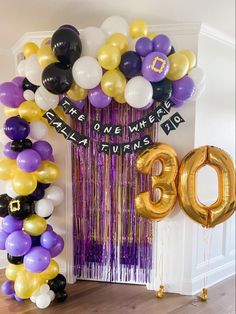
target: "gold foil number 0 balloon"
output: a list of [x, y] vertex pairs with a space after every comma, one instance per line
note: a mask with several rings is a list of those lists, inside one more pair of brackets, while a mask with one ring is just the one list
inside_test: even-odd
[[[216, 147], [210, 146], [203, 146], [188, 153], [182, 161], [179, 171], [179, 176], [178, 193], [181, 206], [187, 215], [197, 222], [206, 227], [212, 227], [227, 220], [235, 211], [235, 172], [233, 163], [229, 155], [224, 151]], [[196, 190], [196, 174], [199, 169], [207, 164], [211, 166], [216, 170], [218, 177], [218, 198], [214, 204], [207, 206], [203, 204], [197, 199]]]
[[[146, 174], [151, 175], [152, 183], [152, 187], [161, 191], [161, 196], [159, 201], [157, 202], [152, 201], [151, 198], [150, 192], [145, 191], [138, 194], [135, 199], [135, 206], [138, 213], [146, 218], [155, 220], [159, 221], [169, 215], [172, 211], [176, 202], [177, 196], [177, 192], [175, 180], [178, 172], [178, 163], [176, 153], [169, 145], [159, 143], [146, 150], [138, 156], [136, 164], [138, 170], [142, 173]], [[162, 165], [162, 170], [160, 175], [152, 175], [152, 174], [152, 169], [156, 161], [160, 161]]]

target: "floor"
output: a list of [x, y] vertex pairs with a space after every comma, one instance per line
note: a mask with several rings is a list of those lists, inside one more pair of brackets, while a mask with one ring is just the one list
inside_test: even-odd
[[[53, 302], [47, 309], [41, 310], [37, 309], [34, 304], [29, 301], [25, 301], [20, 303], [3, 296], [0, 297], [0, 313], [17, 313], [32, 314], [41, 313], [46, 314], [50, 313], [63, 314], [90, 314], [94, 313], [105, 314], [158, 314], [156, 313], [166, 314], [235, 314], [235, 278], [232, 277], [208, 289], [209, 299], [207, 302], [202, 302], [196, 297], [186, 296], [182, 296], [175, 294], [166, 294], [163, 299], [157, 299], [153, 291], [149, 291], [143, 286], [103, 283], [84, 281], [80, 281], [73, 285], [68, 285], [67, 291], [69, 296], [66, 302], [62, 303]], [[4, 282], [4, 275], [2, 271], [0, 274], [0, 282]]]

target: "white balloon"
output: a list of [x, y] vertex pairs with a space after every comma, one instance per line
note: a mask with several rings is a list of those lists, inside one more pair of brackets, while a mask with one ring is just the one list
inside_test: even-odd
[[25, 69], [26, 59], [22, 59], [24, 60], [21, 60], [17, 66], [17, 71], [20, 76], [25, 76]]
[[77, 59], [73, 66], [72, 70], [72, 74], [75, 81], [79, 86], [85, 89], [90, 89], [95, 87], [100, 83], [102, 76], [102, 69], [98, 62], [95, 58], [88, 56], [84, 56], [78, 59]]
[[47, 189], [45, 190], [45, 194], [44, 198], [51, 200], [54, 206], [58, 206], [59, 205], [63, 202], [64, 198], [64, 192], [62, 188], [58, 186], [54, 185], [52, 185]]
[[30, 298], [30, 299], [34, 304], [36, 302], [36, 298], [41, 294], [39, 290], [38, 290], [34, 293], [33, 294]]
[[49, 297], [50, 295], [51, 302], [55, 299], [55, 295], [54, 291], [50, 290], [48, 293]]
[[126, 101], [131, 107], [136, 108], [140, 108], [144, 107], [152, 101], [152, 99], [153, 91], [151, 83], [143, 77], [142, 76], [138, 76], [129, 80], [126, 86], [125, 91], [125, 97]]
[[9, 197], [13, 198], [17, 198], [15, 197], [19, 196], [14, 190], [12, 185], [12, 181], [7, 181], [5, 187], [6, 193]]
[[105, 44], [107, 35], [99, 28], [95, 27], [88, 27], [82, 30], [80, 37], [82, 44], [82, 56], [90, 56], [96, 58], [97, 56], [98, 49], [103, 45]]
[[40, 290], [40, 294], [48, 294], [50, 289], [50, 288], [48, 284], [42, 284], [40, 287], [39, 292]]
[[35, 101], [37, 104], [41, 109], [46, 111], [50, 109], [54, 109], [57, 107], [59, 100], [59, 96], [51, 93], [43, 86], [41, 86], [36, 90], [35, 97]]
[[35, 96], [34, 92], [31, 90], [25, 90], [23, 94], [24, 99], [29, 101], [34, 100]]
[[195, 90], [193, 95], [190, 100], [191, 101], [195, 101], [199, 99], [205, 90], [206, 86], [206, 84], [204, 80], [203, 82], [195, 87]]
[[203, 83], [205, 80], [205, 74], [202, 68], [198, 67], [194, 68], [188, 73], [188, 75], [194, 82], [196, 87], [197, 85], [198, 87], [198, 85]]
[[44, 198], [36, 202], [35, 203], [35, 212], [38, 216], [43, 217], [47, 217], [51, 215], [54, 209], [53, 202], [51, 200], [45, 199]]
[[46, 124], [41, 121], [38, 121], [30, 123], [30, 137], [31, 137], [35, 140], [41, 140], [47, 137], [48, 132], [48, 128]]
[[102, 23], [101, 28], [103, 31], [110, 35], [114, 33], [121, 33], [127, 36], [129, 32], [129, 26], [126, 20], [123, 18], [119, 16], [110, 16]]
[[0, 143], [2, 143], [4, 145], [10, 141], [10, 140], [6, 135], [3, 128], [1, 128], [0, 131]]
[[38, 61], [37, 55], [35, 54], [26, 59], [25, 66], [25, 75], [26, 77], [32, 84], [37, 85], [41, 85], [42, 81], [42, 69], [39, 64]]
[[50, 294], [43, 294], [39, 295], [36, 299], [36, 306], [41, 309], [47, 308], [50, 305], [51, 299], [49, 295]]

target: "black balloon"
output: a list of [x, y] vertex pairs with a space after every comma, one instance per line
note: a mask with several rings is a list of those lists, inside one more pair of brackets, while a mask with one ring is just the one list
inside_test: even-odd
[[70, 88], [72, 84], [73, 80], [72, 73], [71, 69], [61, 63], [57, 62], [49, 65], [45, 68], [42, 74], [42, 82], [45, 88], [50, 92], [54, 94], [62, 94], [67, 92]]
[[140, 75], [142, 63], [142, 60], [139, 54], [133, 51], [126, 51], [121, 57], [121, 61], [119, 67], [120, 71], [125, 75], [125, 77], [129, 79], [134, 77], [138, 75]]
[[8, 209], [9, 215], [13, 216], [14, 218], [18, 220], [22, 220], [28, 217], [33, 214], [34, 210], [34, 204], [31, 198], [27, 196], [19, 196], [10, 201]]
[[176, 52], [174, 47], [172, 46], [171, 45], [171, 49], [168, 55], [169, 56], [175, 53]]
[[40, 240], [41, 236], [31, 236], [32, 243], [32, 247], [38, 246], [42, 245], [40, 243]]
[[68, 27], [61, 27], [54, 33], [51, 40], [51, 44], [52, 50], [59, 61], [60, 61], [64, 64], [70, 66], [72, 66], [75, 61], [79, 58], [81, 54], [82, 46], [81, 41], [79, 35], [75, 30]]
[[35, 93], [39, 86], [33, 84], [29, 81], [28, 80], [26, 77], [23, 81], [22, 87], [24, 91], [26, 90], [30, 90], [34, 92]]
[[24, 139], [26, 140], [22, 140], [23, 145], [24, 149], [28, 149], [32, 148], [32, 141], [29, 139]]
[[163, 80], [158, 82], [150, 83], [152, 84], [153, 92], [153, 99], [158, 102], [165, 101], [171, 97], [172, 91], [172, 85], [170, 80], [166, 79]]
[[39, 187], [43, 189], [43, 190], [47, 189], [50, 185], [51, 184], [45, 184], [38, 182], [37, 187]]
[[23, 263], [24, 256], [20, 256], [18, 257], [12, 256], [9, 254], [7, 254], [7, 258], [9, 262], [10, 263], [16, 265], [24, 264]]
[[6, 194], [1, 194], [0, 197], [0, 217], [2, 217], [2, 218], [8, 215], [8, 209], [9, 203], [11, 200], [11, 198]]
[[64, 290], [57, 292], [55, 298], [58, 302], [64, 302], [67, 298], [68, 296], [66, 291]]
[[52, 290], [56, 293], [60, 291], [63, 291], [65, 289], [66, 285], [66, 279], [62, 274], [58, 274], [54, 279], [48, 281], [48, 285], [49, 285], [51, 290]]
[[74, 31], [79, 34], [81, 33], [77, 30], [77, 28], [72, 25], [68, 24], [63, 24], [65, 25], [61, 25], [59, 28], [59, 29], [64, 28], [68, 28]]
[[18, 141], [15, 140], [11, 142], [11, 146], [10, 147], [12, 151], [17, 152], [21, 152], [24, 148], [23, 140], [20, 140]]
[[37, 186], [37, 187], [34, 192], [30, 194], [30, 198], [34, 201], [38, 201], [43, 198], [45, 193], [43, 188], [38, 185]]

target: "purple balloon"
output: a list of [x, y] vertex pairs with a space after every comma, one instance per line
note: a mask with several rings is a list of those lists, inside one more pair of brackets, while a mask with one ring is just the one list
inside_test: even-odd
[[171, 49], [171, 42], [168, 36], [164, 35], [165, 34], [160, 34], [155, 37], [152, 42], [153, 42], [153, 50], [159, 52], [164, 53], [162, 54], [168, 55], [170, 53]]
[[19, 302], [22, 302], [26, 299], [23, 299], [17, 296], [16, 292], [14, 295], [15, 300]]
[[53, 149], [49, 142], [43, 140], [39, 140], [39, 141], [34, 142], [32, 148], [40, 155], [42, 160], [49, 160], [53, 152]]
[[32, 243], [31, 237], [25, 232], [23, 231], [16, 231], [12, 233], [11, 233], [6, 240], [6, 249], [9, 254], [16, 257], [23, 256], [30, 250]]
[[45, 232], [48, 231], [53, 231], [53, 227], [49, 224], [47, 224], [47, 228]]
[[1, 289], [2, 294], [6, 295], [10, 295], [14, 294], [15, 290], [14, 292], [14, 282], [9, 280], [6, 281], [2, 284]]
[[8, 215], [4, 217], [2, 221], [2, 229], [9, 234], [15, 231], [20, 230], [22, 229], [23, 225], [23, 220], [18, 220], [13, 217], [14, 216]]
[[9, 142], [5, 144], [4, 147], [3, 152], [6, 157], [10, 159], [16, 159], [18, 155], [19, 152], [16, 152], [11, 149], [11, 142]]
[[187, 75], [185, 76], [179, 80], [173, 81], [172, 84], [172, 97], [180, 101], [185, 101], [192, 97], [194, 93], [195, 89], [195, 85], [193, 80], [188, 76]]
[[169, 70], [169, 63], [168, 59], [166, 55], [160, 52], [153, 52], [149, 54], [143, 59], [142, 69], [142, 73], [143, 75], [148, 81], [153, 82], [158, 82], [164, 79], [166, 76]]
[[58, 236], [56, 245], [49, 250], [52, 258], [57, 256], [63, 251], [64, 247], [64, 242], [63, 238], [59, 235]]
[[38, 273], [44, 271], [48, 266], [50, 262], [51, 258], [50, 252], [46, 249], [40, 246], [35, 246], [37, 247], [33, 247], [24, 257], [24, 267], [29, 271], [33, 273]]
[[51, 249], [53, 247], [57, 244], [58, 236], [54, 231], [46, 231], [41, 235], [40, 242], [41, 246], [47, 249]]
[[27, 172], [32, 172], [36, 171], [39, 167], [41, 163], [42, 160], [38, 152], [33, 149], [26, 149], [24, 150], [18, 154], [16, 161], [19, 168], [24, 171]]
[[32, 246], [32, 248], [38, 246], [40, 246], [40, 236], [31, 236], [32, 244], [31, 248]]
[[4, 105], [8, 107], [15, 108], [19, 107], [19, 106], [24, 100], [23, 94], [23, 90], [18, 87], [15, 83], [11, 82], [7, 82], [0, 84], [0, 102]]
[[143, 57], [147, 56], [147, 55], [153, 51], [153, 44], [152, 40], [146, 37], [142, 37], [138, 39], [135, 45], [135, 49], [138, 54]]
[[94, 88], [89, 90], [88, 93], [88, 97], [91, 104], [96, 108], [102, 109], [103, 108], [107, 107], [111, 102], [111, 97], [107, 96], [102, 90], [101, 86], [99, 85]]
[[83, 108], [86, 104], [87, 103], [86, 98], [85, 99], [76, 101], [74, 100], [72, 100], [73, 104], [79, 109], [82, 110]]
[[15, 117], [11, 117], [6, 120], [4, 126], [4, 131], [6, 135], [7, 136], [12, 140], [22, 140], [26, 139], [29, 134], [30, 130], [30, 129], [29, 125], [27, 121], [17, 116], [13, 116]]
[[9, 234], [5, 231], [4, 230], [0, 230], [0, 250], [4, 250], [6, 249], [5, 246], [6, 240]]
[[178, 108], [182, 106], [184, 103], [184, 102], [177, 99], [172, 96], [171, 96], [170, 100], [176, 105], [174, 107]]
[[23, 92], [23, 82], [25, 78], [25, 77], [18, 76], [12, 79], [13, 84], [14, 82], [21, 90], [22, 88], [22, 94]]

